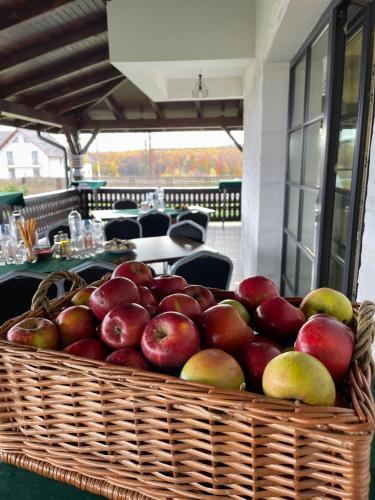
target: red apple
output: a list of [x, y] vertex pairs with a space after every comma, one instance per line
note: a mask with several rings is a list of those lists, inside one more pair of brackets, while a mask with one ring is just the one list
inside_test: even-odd
[[234, 353], [242, 348], [242, 346], [252, 341], [254, 337], [252, 329], [245, 323], [237, 309], [230, 305], [220, 304], [205, 310], [201, 315], [200, 322], [203, 340], [206, 347], [218, 348], [230, 353]]
[[152, 316], [155, 314], [158, 303], [157, 300], [151, 290], [145, 286], [139, 286], [138, 289], [139, 289], [140, 297], [140, 303], [150, 314]]
[[121, 264], [115, 269], [112, 275], [112, 278], [117, 277], [124, 277], [129, 279], [139, 286], [144, 286], [149, 284], [152, 279], [152, 275], [150, 270], [148, 266], [144, 263], [136, 260], [131, 260], [133, 261], [128, 261]]
[[146, 327], [142, 335], [141, 344], [142, 351], [146, 358], [153, 364], [160, 368], [176, 368], [180, 367], [194, 354], [199, 351], [200, 345], [200, 336], [197, 328], [191, 319], [181, 313], [175, 312], [165, 312], [153, 318]]
[[36, 317], [36, 318], [31, 317], [20, 321], [11, 327], [7, 333], [7, 340], [15, 343], [22, 344], [45, 349], [56, 349], [59, 341], [59, 333], [55, 324], [51, 320]]
[[96, 337], [96, 332], [95, 319], [89, 307], [82, 305], [72, 306], [65, 309], [60, 312], [55, 321], [59, 331], [63, 347], [67, 346], [79, 340], [87, 338], [92, 338]]
[[240, 302], [251, 312], [264, 300], [272, 297], [279, 296], [279, 291], [275, 283], [268, 279], [262, 276], [255, 276], [243, 280], [234, 291], [234, 298]]
[[169, 295], [163, 298], [160, 302], [157, 308], [156, 315], [164, 312], [171, 311], [179, 312], [187, 316], [194, 321], [198, 320], [202, 312], [201, 307], [197, 301], [190, 296], [182, 293], [174, 293], [176, 294]]
[[254, 342], [260, 342], [269, 344], [281, 349], [281, 347], [275, 342], [269, 338], [256, 332], [254, 332]]
[[114, 349], [119, 349], [127, 347], [135, 347], [140, 345], [141, 337], [144, 329], [151, 319], [149, 312], [145, 308], [138, 304], [132, 303], [117, 305], [109, 311], [104, 318], [101, 324], [101, 338], [104, 343]]
[[243, 369], [248, 382], [247, 389], [256, 392], [262, 392], [262, 379], [264, 370], [269, 361], [282, 352], [275, 346], [268, 343], [254, 341], [243, 348], [241, 359]]
[[206, 287], [199, 285], [189, 285], [183, 289], [182, 292], [183, 293], [190, 296], [196, 300], [200, 304], [202, 311], [217, 304], [214, 296], [210, 290]]
[[318, 314], [313, 316], [303, 325], [298, 333], [294, 350], [312, 355], [323, 363], [330, 373], [333, 379], [337, 382], [341, 381], [348, 369], [351, 361], [354, 345], [354, 335], [352, 330], [340, 321], [326, 314]]
[[256, 331], [269, 337], [284, 346], [293, 344], [299, 330], [305, 321], [305, 317], [302, 311], [298, 308], [294, 306], [282, 297], [273, 297], [263, 301], [256, 309], [253, 316], [253, 325]]
[[183, 277], [175, 275], [168, 275], [164, 274], [153, 278], [150, 284], [150, 287], [154, 294], [160, 299], [168, 295], [181, 292], [187, 286], [187, 282]]
[[75, 305], [80, 305], [89, 306], [89, 299], [94, 290], [98, 287], [91, 286], [87, 286], [89, 287], [82, 288], [72, 297], [71, 302]]
[[126, 348], [120, 349], [113, 352], [106, 358], [106, 361], [113, 364], [127, 366], [127, 367], [136, 368], [143, 370], [151, 370], [151, 367], [144, 356], [140, 352], [133, 348], [128, 347]]
[[124, 303], [140, 303], [140, 294], [137, 285], [127, 278], [121, 277], [115, 277], [104, 283], [93, 292], [89, 300], [89, 305], [96, 317], [101, 321], [107, 313], [115, 306]]
[[104, 361], [105, 357], [105, 352], [103, 344], [97, 339], [86, 338], [78, 341], [64, 348], [63, 351], [69, 354], [101, 361]]

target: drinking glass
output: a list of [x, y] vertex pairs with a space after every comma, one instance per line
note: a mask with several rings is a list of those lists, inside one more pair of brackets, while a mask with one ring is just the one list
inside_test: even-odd
[[23, 243], [18, 242], [18, 243], [11, 239], [6, 241], [6, 264], [22, 264], [26, 259], [26, 251], [24, 247]]
[[85, 257], [94, 257], [96, 253], [95, 251], [94, 238], [93, 224], [91, 220], [85, 218], [82, 222], [82, 228], [84, 249], [84, 253]]
[[104, 240], [105, 242], [104, 227], [102, 221], [98, 220], [94, 220], [92, 223], [93, 232], [94, 238], [94, 243], [95, 253], [98, 254], [102, 253], [104, 250]]

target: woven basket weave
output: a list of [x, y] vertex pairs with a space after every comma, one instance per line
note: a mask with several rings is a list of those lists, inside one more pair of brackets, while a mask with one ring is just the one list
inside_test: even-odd
[[[0, 340], [0, 460], [106, 497], [118, 500], [175, 499], [300, 499], [304, 498], [367, 499], [370, 479], [369, 469], [370, 449], [375, 420], [374, 403], [370, 389], [373, 367], [370, 352], [374, 331], [373, 315], [375, 308], [371, 302], [353, 306], [357, 316], [356, 347], [347, 387], [352, 403], [352, 408], [321, 408], [270, 398], [248, 392], [224, 390], [188, 382], [162, 374], [134, 370], [72, 356], [64, 353], [33, 349]], [[32, 310], [0, 327], [0, 338], [4, 339], [7, 331], [18, 319], [33, 316], [54, 316], [69, 303], [74, 291], [50, 303], [44, 298], [50, 282], [66, 277], [74, 278], [74, 287], [82, 286], [85, 282], [66, 272], [52, 274], [34, 300]], [[213, 291], [218, 299], [231, 296], [231, 292]], [[288, 299], [297, 305], [300, 299]]]

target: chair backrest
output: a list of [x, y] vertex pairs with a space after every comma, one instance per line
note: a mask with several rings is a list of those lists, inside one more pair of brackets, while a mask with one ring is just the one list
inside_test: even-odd
[[[99, 261], [86, 261], [70, 269], [70, 271], [74, 272], [80, 276], [89, 284], [99, 280], [105, 275], [113, 272], [116, 267], [116, 265], [110, 263]], [[64, 282], [64, 287], [65, 291], [70, 291], [71, 282], [66, 280]]]
[[142, 227], [142, 236], [145, 237], [162, 236], [166, 235], [171, 222], [170, 216], [161, 212], [157, 211], [151, 211], [144, 214], [138, 216], [137, 220], [138, 220]]
[[231, 259], [224, 255], [218, 253], [205, 251], [200, 251], [179, 260], [171, 266], [171, 274], [179, 275], [185, 278], [189, 284], [197, 284], [213, 288], [228, 289], [233, 271], [233, 265]]
[[69, 225], [67, 224], [62, 224], [52, 228], [48, 231], [48, 235], [47, 235], [50, 246], [52, 246], [54, 243], [54, 236], [60, 232], [60, 231], [67, 234], [70, 238], [70, 232]]
[[130, 209], [137, 208], [137, 202], [127, 198], [123, 200], [118, 200], [113, 203], [112, 206], [113, 209]]
[[205, 230], [198, 224], [192, 221], [188, 220], [184, 220], [176, 223], [171, 225], [167, 232], [168, 236], [173, 237], [183, 236], [191, 239], [200, 243], [204, 243], [206, 238]]
[[142, 236], [142, 228], [139, 222], [133, 219], [127, 218], [117, 218], [119, 219], [114, 219], [108, 222], [104, 225], [104, 229], [106, 240], [110, 240], [114, 238], [125, 239], [129, 239], [138, 238]]
[[[23, 271], [7, 273], [0, 277], [0, 325], [9, 319], [13, 318], [29, 310], [31, 305], [31, 301], [39, 285], [47, 276], [47, 274]], [[62, 289], [55, 284], [49, 288], [47, 295], [49, 299], [55, 298], [62, 293]]]
[[204, 228], [206, 230], [208, 225], [209, 219], [209, 215], [203, 212], [196, 210], [190, 210], [192, 211], [187, 211], [182, 213], [177, 216], [177, 222], [185, 220], [190, 220], [198, 224]]

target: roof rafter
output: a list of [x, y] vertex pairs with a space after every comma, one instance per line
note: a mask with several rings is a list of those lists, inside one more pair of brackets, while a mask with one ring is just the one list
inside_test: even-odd
[[31, 0], [20, 8], [12, 9], [6, 9], [6, 12], [0, 12], [0, 31], [11, 27], [34, 18], [49, 11], [55, 10], [59, 7], [72, 2], [74, 0], [50, 0], [47, 2], [36, 2], [33, 0]]
[[99, 34], [107, 31], [107, 24], [105, 19], [100, 19], [95, 22], [86, 24], [88, 26], [79, 26], [71, 31], [43, 41], [25, 49], [20, 51], [16, 51], [10, 56], [1, 58], [0, 65], [0, 72], [4, 72], [17, 65], [29, 61], [42, 55], [44, 56], [49, 53], [57, 50], [61, 48], [79, 41]]
[[202, 109], [202, 105], [201, 101], [197, 100], [199, 101], [195, 101], [195, 107], [197, 115], [198, 118], [202, 118], [203, 114]]
[[112, 112], [116, 119], [121, 120], [125, 118], [123, 111], [119, 108], [118, 104], [114, 98], [112, 97], [114, 96], [107, 96], [104, 101], [111, 112]]
[[152, 100], [150, 99], [149, 101], [152, 108], [155, 114], [158, 119], [162, 119], [164, 118], [164, 114], [162, 110], [158, 104]]

